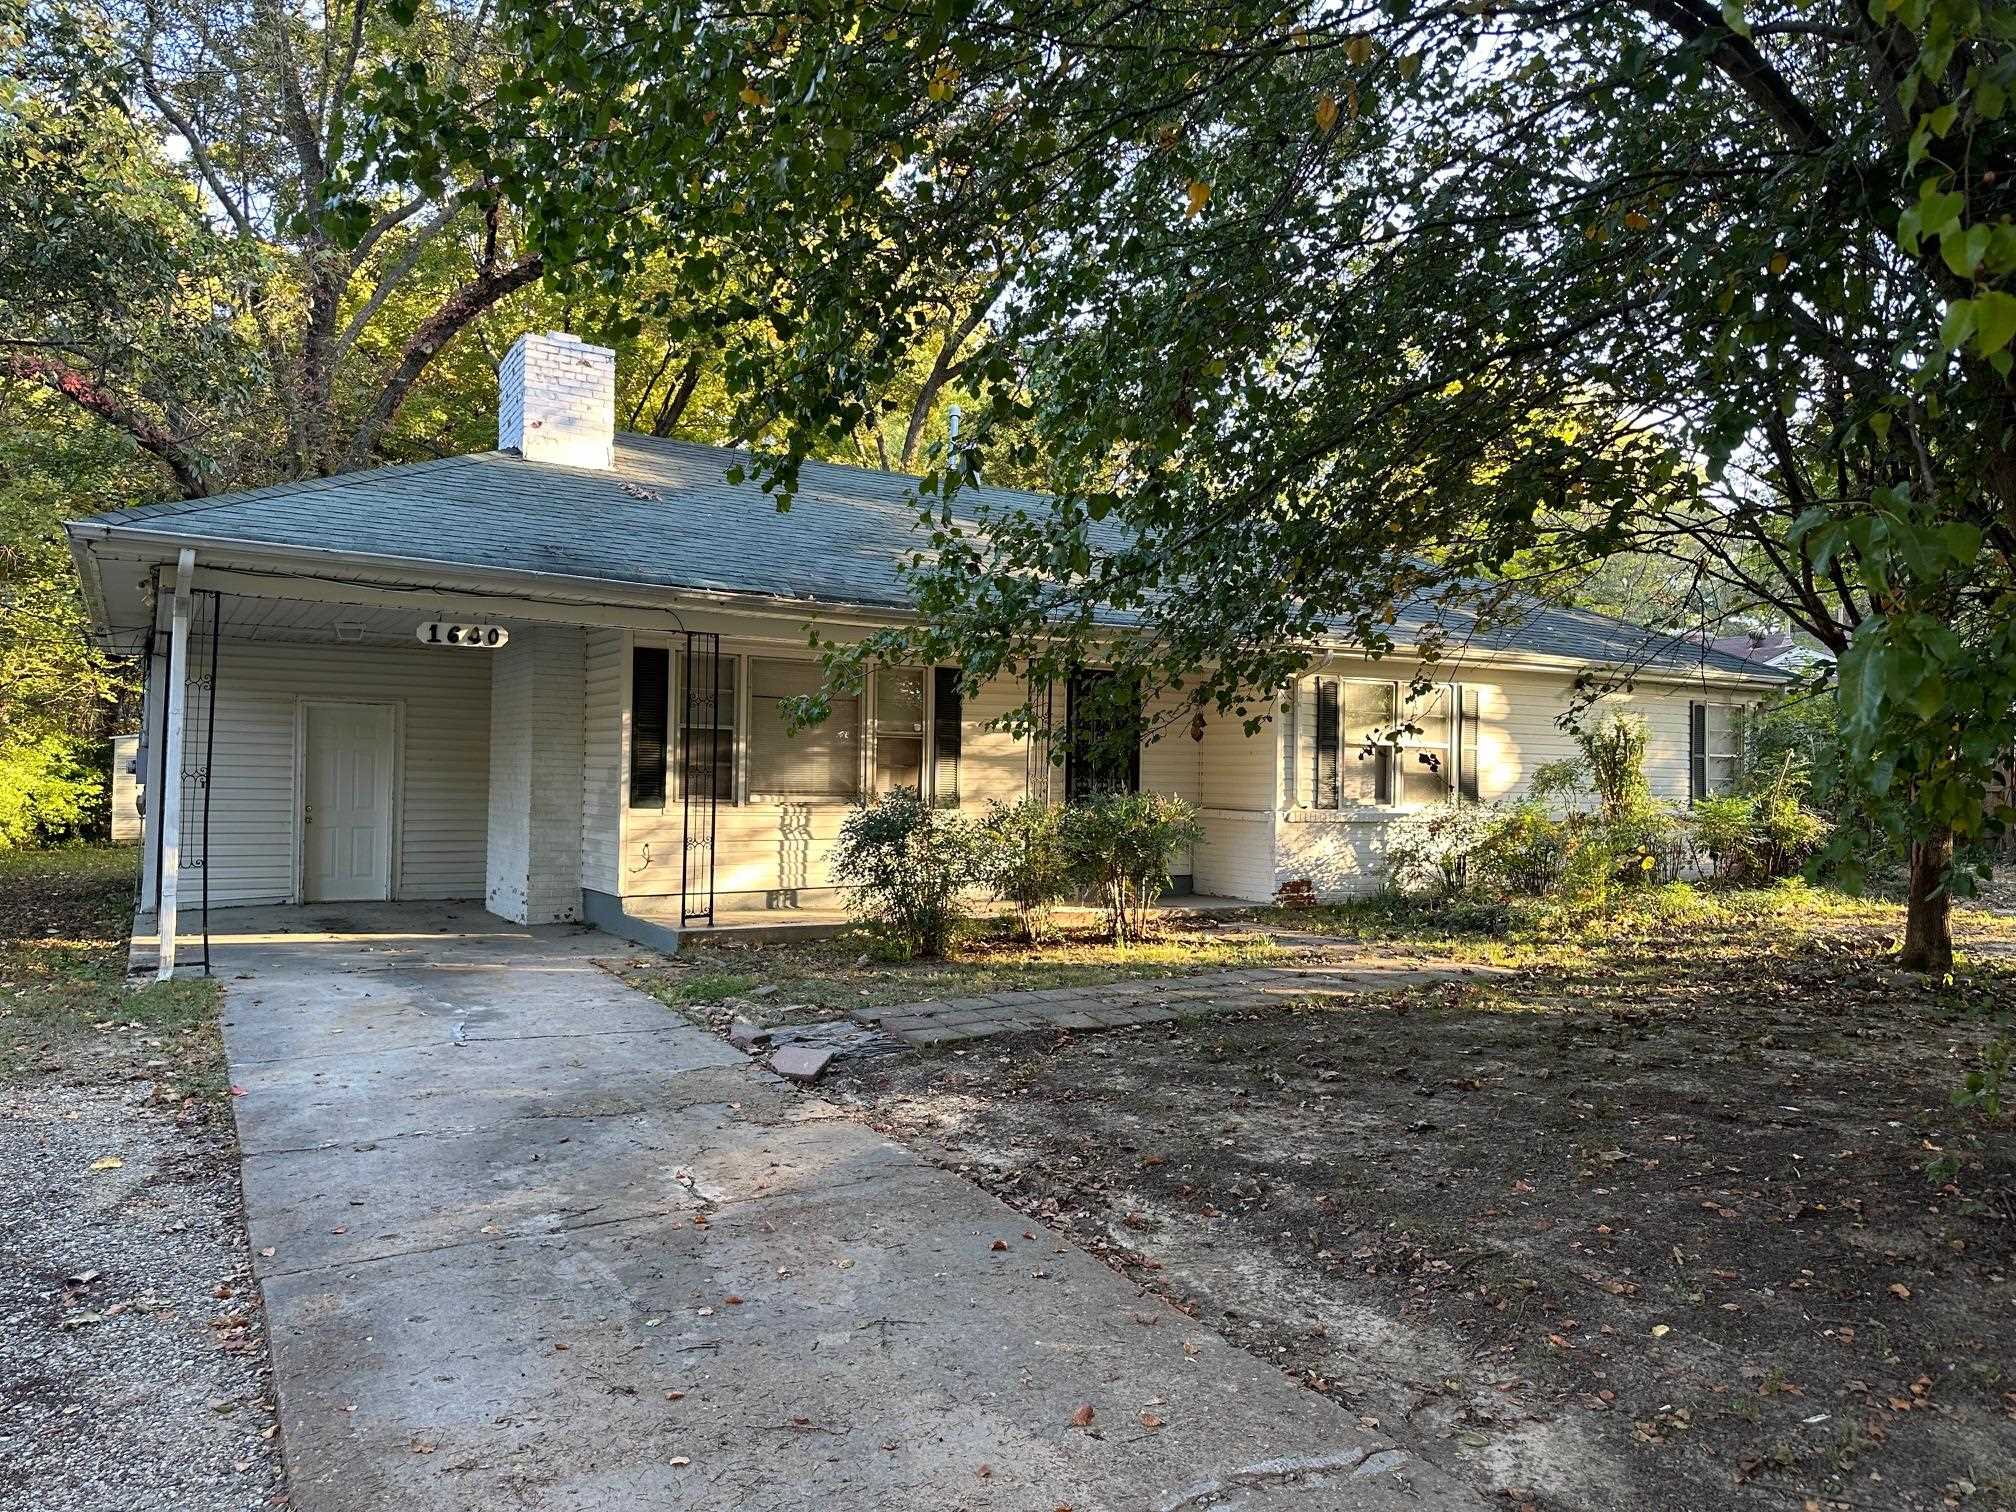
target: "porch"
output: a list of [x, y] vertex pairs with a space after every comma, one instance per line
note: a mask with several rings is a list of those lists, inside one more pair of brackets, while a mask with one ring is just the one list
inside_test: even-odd
[[[817, 680], [798, 620], [627, 605], [555, 605], [517, 596], [378, 585], [197, 566], [186, 577], [158, 570], [141, 759], [149, 802], [134, 965], [160, 970], [159, 918], [172, 917], [177, 948], [200, 947], [207, 922], [246, 908], [478, 902], [502, 923], [583, 923], [661, 949], [695, 929], [735, 939], [834, 931], [846, 922], [829, 859], [841, 823], [863, 797], [901, 783], [976, 811], [992, 800], [1059, 796], [1063, 778], [1039, 750], [992, 727], [1022, 690], [1000, 685], [967, 696], [930, 671], [882, 675], [817, 733], [792, 736], [776, 714], [779, 699]], [[1255, 906], [1270, 895], [1274, 741], [1215, 726], [1203, 734], [1143, 746], [1139, 783], [1206, 805], [1206, 831], [1171, 906], [1206, 912]], [[160, 783], [164, 768], [181, 772], [172, 795]]]

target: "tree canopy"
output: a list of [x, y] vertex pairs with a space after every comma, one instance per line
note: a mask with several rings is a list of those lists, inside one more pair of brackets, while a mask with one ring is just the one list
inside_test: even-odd
[[[731, 251], [775, 340], [726, 364], [745, 434], [775, 437], [761, 476], [788, 500], [797, 459], [856, 429], [947, 278], [983, 266], [1002, 278], [997, 318], [969, 364], [981, 402], [973, 441], [921, 482], [932, 544], [915, 577], [926, 628], [882, 638], [838, 661], [925, 655], [1046, 674], [1093, 654], [1202, 705], [1235, 708], [1279, 685], [1318, 634], [1341, 629], [1380, 650], [1410, 606], [1471, 607], [1623, 551], [1669, 555], [1699, 582], [1776, 611], [1840, 653], [1843, 721], [1866, 781], [1899, 799], [1901, 832], [1934, 845], [1987, 828], [1980, 778], [2012, 743], [2016, 472], [2009, 434], [2016, 230], [2010, 219], [2011, 12], [1972, 0], [1563, 3], [1067, 4], [1059, 0], [944, 0], [926, 9], [851, 1], [731, 10], [591, 0], [501, 13], [514, 68], [467, 130], [474, 92], [424, 72], [374, 78], [373, 146], [414, 178], [473, 178], [522, 208], [531, 242], [578, 277], [615, 280], [668, 246], [695, 289]], [[961, 485], [1039, 461], [1055, 504], [959, 524], [942, 505]]]

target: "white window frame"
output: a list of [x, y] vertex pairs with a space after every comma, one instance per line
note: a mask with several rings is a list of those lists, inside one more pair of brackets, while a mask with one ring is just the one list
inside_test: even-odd
[[[920, 723], [914, 735], [905, 733], [891, 738], [917, 739], [919, 750], [919, 796], [925, 804], [935, 803], [936, 774], [934, 757], [935, 669], [927, 665], [904, 668], [919, 674], [922, 684]], [[863, 691], [865, 737], [863, 741], [864, 776], [863, 791], [870, 799], [882, 797], [884, 792], [876, 784], [880, 765], [879, 745], [883, 735], [878, 709], [882, 678], [887, 674], [885, 669], [877, 667], [870, 673]]]
[[[1701, 744], [1703, 795], [1709, 798], [1725, 796], [1736, 792], [1741, 782], [1743, 769], [1743, 726], [1749, 706], [1745, 703], [1704, 699], [1700, 701], [1704, 711]], [[1725, 738], [1730, 744], [1730, 749], [1718, 751], [1709, 744], [1715, 715], [1718, 710], [1722, 712], [1726, 725]], [[1714, 776], [1717, 762], [1726, 763], [1728, 775], [1724, 784], [1718, 787]]]
[[[1415, 811], [1453, 801], [1457, 795], [1455, 742], [1456, 736], [1455, 703], [1459, 693], [1454, 683], [1435, 683], [1422, 698], [1422, 702], [1440, 695], [1440, 719], [1442, 734], [1440, 741], [1401, 733], [1395, 744], [1395, 763], [1392, 807], [1397, 810]], [[1409, 802], [1404, 797], [1410, 756], [1417, 751], [1438, 752], [1441, 759], [1438, 774], [1445, 790], [1440, 798], [1427, 803]], [[1400, 727], [1414, 721], [1407, 706], [1414, 701], [1407, 696], [1407, 684], [1396, 684], [1397, 721]]]

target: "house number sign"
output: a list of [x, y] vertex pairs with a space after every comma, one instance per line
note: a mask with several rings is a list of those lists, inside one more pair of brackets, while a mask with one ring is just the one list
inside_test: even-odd
[[422, 644], [433, 645], [493, 649], [501, 647], [508, 642], [510, 632], [502, 626], [435, 621], [421, 624], [416, 628], [416, 637]]

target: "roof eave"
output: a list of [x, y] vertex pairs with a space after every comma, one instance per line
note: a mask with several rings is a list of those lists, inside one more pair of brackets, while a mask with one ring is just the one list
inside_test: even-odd
[[[667, 601], [827, 619], [860, 619], [877, 625], [898, 624], [915, 616], [908, 605], [839, 599], [794, 597], [681, 585], [655, 585], [521, 568], [477, 567], [418, 556], [362, 553], [329, 548], [241, 542], [189, 532], [80, 519], [63, 526], [79, 563], [95, 633], [109, 633], [93, 542], [170, 550], [192, 545], [204, 551], [209, 565], [313, 571], [303, 575], [353, 579], [373, 586], [478, 591], [502, 586], [530, 600], [590, 607], [663, 608]], [[1616, 669], [1630, 679], [1673, 685], [1709, 683], [1774, 688], [1794, 679], [1784, 672], [1741, 672], [1704, 666], [1683, 668]], [[1599, 664], [1583, 659], [1540, 652], [1472, 648], [1464, 659], [1496, 667], [1581, 673]], [[1341, 640], [1314, 650], [1345, 655], [1350, 647]], [[1418, 644], [1396, 643], [1393, 655], [1418, 655]], [[410, 577], [418, 569], [437, 581], [415, 584]]]
[[[481, 567], [406, 554], [361, 553], [330, 548], [250, 542], [134, 526], [83, 521], [65, 523], [110, 544], [169, 550], [192, 545], [204, 552], [208, 565], [274, 569], [337, 580], [347, 577], [372, 587], [480, 591], [501, 585], [529, 600], [585, 607], [663, 608], [668, 600], [706, 605], [732, 606], [756, 612], [855, 617], [893, 624], [911, 616], [906, 606], [863, 601], [806, 598], [684, 585], [659, 585], [522, 568]], [[415, 571], [426, 573], [429, 582], [412, 582]]]

